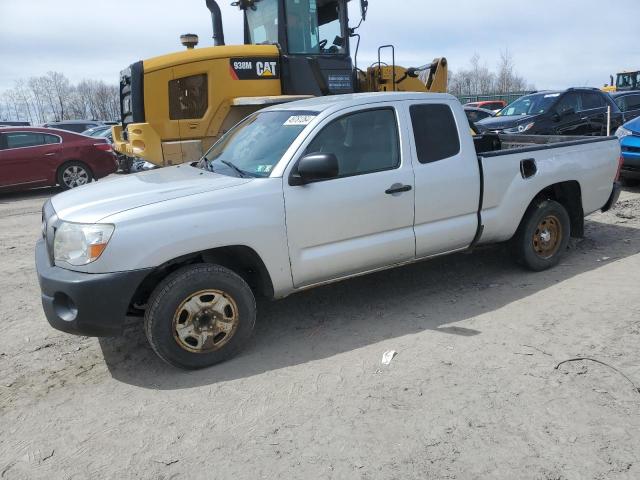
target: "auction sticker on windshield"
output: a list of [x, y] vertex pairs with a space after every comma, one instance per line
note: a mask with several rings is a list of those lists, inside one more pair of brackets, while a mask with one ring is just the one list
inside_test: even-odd
[[315, 115], [296, 115], [291, 117], [282, 125], [287, 126], [304, 126], [309, 124], [315, 117]]

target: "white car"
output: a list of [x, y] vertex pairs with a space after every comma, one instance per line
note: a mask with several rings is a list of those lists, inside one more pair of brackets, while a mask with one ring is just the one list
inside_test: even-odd
[[198, 163], [155, 170], [73, 190], [53, 197], [43, 208], [43, 237], [36, 246], [36, 261], [45, 313], [51, 326], [70, 333], [101, 336], [121, 334], [126, 314], [144, 315], [145, 332], [155, 352], [168, 363], [185, 368], [204, 368], [229, 358], [247, 343], [256, 321], [256, 294], [277, 299], [316, 286], [489, 243], [510, 241], [516, 259], [530, 269], [540, 271], [555, 265], [566, 249], [570, 237], [583, 235], [583, 217], [599, 209], [608, 209], [617, 200], [620, 145], [614, 137], [471, 136], [463, 107], [454, 97], [445, 94], [377, 93], [315, 98], [272, 107], [251, 115], [224, 135]]

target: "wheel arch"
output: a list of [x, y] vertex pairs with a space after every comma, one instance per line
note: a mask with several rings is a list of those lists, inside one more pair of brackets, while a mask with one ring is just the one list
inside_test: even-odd
[[571, 225], [571, 236], [575, 238], [580, 238], [584, 236], [584, 212], [583, 208], [581, 187], [578, 181], [572, 180], [557, 183], [547, 186], [536, 194], [525, 210], [522, 216], [521, 223], [526, 216], [526, 212], [533, 206], [545, 200], [553, 200], [559, 203], [566, 209], [570, 219]]
[[243, 245], [232, 245], [195, 252], [172, 259], [157, 267], [150, 272], [138, 287], [132, 297], [131, 306], [132, 313], [138, 313], [136, 306], [145, 304], [154, 289], [165, 277], [183, 266], [201, 263], [208, 263], [220, 265], [234, 272], [244, 279], [256, 295], [270, 299], [274, 298], [274, 288], [271, 276], [263, 260], [255, 250]]

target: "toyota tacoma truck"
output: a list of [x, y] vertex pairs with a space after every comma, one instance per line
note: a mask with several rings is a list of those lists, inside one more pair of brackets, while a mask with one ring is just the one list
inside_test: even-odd
[[230, 358], [249, 341], [256, 319], [256, 295], [277, 299], [317, 286], [490, 243], [508, 242], [516, 260], [535, 272], [554, 266], [566, 250], [570, 237], [583, 236], [585, 215], [612, 207], [619, 195], [620, 146], [616, 137], [546, 137], [489, 134], [472, 136], [462, 105], [448, 94], [380, 93], [315, 98], [273, 107], [254, 113], [229, 130], [198, 162], [141, 173], [121, 179], [86, 186], [55, 196], [43, 206], [42, 235], [36, 246], [36, 262], [45, 314], [52, 327], [74, 334], [104, 337], [122, 333], [126, 316], [143, 316], [145, 333], [154, 351], [167, 363], [189, 369], [206, 367]]

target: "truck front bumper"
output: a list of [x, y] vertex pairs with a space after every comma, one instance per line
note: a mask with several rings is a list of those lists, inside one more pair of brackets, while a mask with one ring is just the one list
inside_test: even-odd
[[116, 336], [122, 333], [129, 305], [136, 290], [152, 269], [100, 274], [91, 274], [67, 270], [56, 266], [52, 266], [47, 252], [45, 242], [41, 238], [36, 245], [35, 259], [44, 312], [48, 321], [53, 328], [69, 333], [90, 336]]

